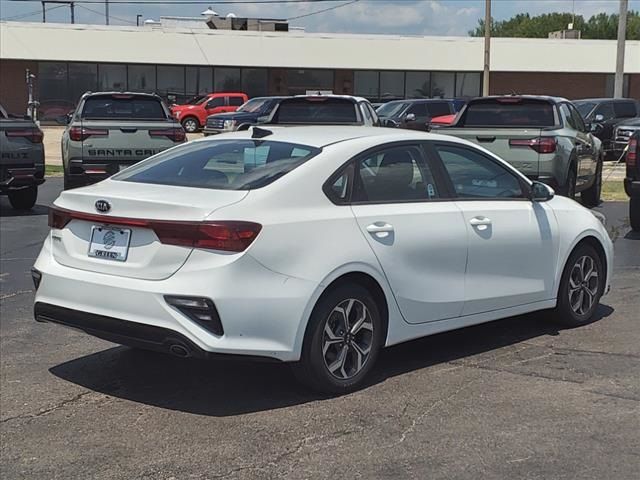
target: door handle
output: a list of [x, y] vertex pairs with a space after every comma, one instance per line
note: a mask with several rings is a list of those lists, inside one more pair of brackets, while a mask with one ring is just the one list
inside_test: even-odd
[[472, 218], [469, 222], [470, 224], [475, 227], [479, 230], [486, 230], [492, 223], [490, 219], [486, 217], [480, 216]]
[[366, 231], [380, 238], [384, 238], [394, 231], [393, 226], [387, 223], [381, 222], [378, 222], [371, 224], [366, 227]]

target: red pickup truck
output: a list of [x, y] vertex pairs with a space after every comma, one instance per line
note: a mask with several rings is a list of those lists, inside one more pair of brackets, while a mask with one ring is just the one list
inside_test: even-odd
[[185, 131], [189, 133], [196, 132], [206, 124], [206, 120], [208, 116], [219, 113], [233, 112], [248, 100], [248, 96], [242, 93], [218, 92], [205, 95], [198, 99], [193, 103], [181, 105], [174, 105], [170, 108], [173, 115], [182, 125]]

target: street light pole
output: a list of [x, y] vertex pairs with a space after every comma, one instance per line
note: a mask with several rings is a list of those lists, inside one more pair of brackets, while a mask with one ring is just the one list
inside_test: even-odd
[[616, 68], [614, 86], [614, 98], [619, 98], [623, 97], [624, 75], [624, 59], [625, 49], [626, 29], [626, 25], [628, 4], [628, 0], [620, 0], [619, 20], [618, 25], [617, 44]]
[[106, 25], [109, 25], [109, 0], [105, 0], [105, 13]]
[[488, 96], [489, 94], [490, 61], [490, 49], [491, 27], [491, 0], [485, 0], [485, 11], [484, 34], [484, 59], [483, 82], [483, 96]]

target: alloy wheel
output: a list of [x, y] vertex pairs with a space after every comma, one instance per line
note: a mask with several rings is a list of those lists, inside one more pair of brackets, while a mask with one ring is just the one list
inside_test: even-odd
[[578, 315], [584, 315], [591, 310], [596, 300], [599, 286], [599, 278], [596, 263], [592, 257], [584, 255], [578, 258], [571, 271], [569, 278], [569, 287], [568, 292], [570, 308]]
[[348, 380], [357, 375], [363, 368], [369, 359], [372, 347], [374, 325], [369, 311], [362, 301], [351, 298], [340, 302], [331, 312], [326, 319], [322, 339], [322, 353], [325, 365], [330, 374], [339, 380]]
[[185, 130], [189, 133], [193, 133], [197, 130], [197, 126], [196, 121], [192, 119], [189, 119], [184, 121], [183, 126]]

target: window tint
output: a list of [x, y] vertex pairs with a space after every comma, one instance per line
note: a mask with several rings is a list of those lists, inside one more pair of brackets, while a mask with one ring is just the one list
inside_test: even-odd
[[418, 118], [423, 117], [421, 118], [426, 118], [428, 114], [427, 115], [427, 111], [426, 104], [422, 103], [412, 105], [407, 111], [407, 114], [412, 113]]
[[205, 108], [210, 109], [222, 106], [226, 105], [225, 104], [224, 97], [218, 97], [211, 99], [207, 104]]
[[579, 131], [586, 132], [587, 130], [582, 116], [574, 106], [568, 103], [568, 107], [571, 113], [573, 121]]
[[527, 126], [536, 127], [553, 126], [555, 123], [553, 107], [550, 103], [541, 101], [523, 99], [525, 100], [508, 98], [498, 100], [492, 99], [477, 101], [469, 103], [463, 119], [463, 125], [468, 126], [503, 126], [510, 127]]
[[156, 98], [146, 97], [138, 97], [131, 95], [109, 95], [105, 96], [93, 96], [86, 99], [82, 112], [82, 118], [89, 119], [139, 119], [166, 120], [167, 116], [160, 100]]
[[559, 107], [563, 118], [566, 123], [566, 126], [568, 126], [574, 129], [578, 129], [577, 124], [576, 124], [574, 119], [568, 106], [568, 105], [563, 103]]
[[319, 149], [304, 145], [256, 140], [220, 140], [220, 141], [201, 143], [194, 142], [159, 154], [130, 168], [125, 172], [112, 177], [114, 180], [178, 186], [230, 190], [246, 190], [255, 189], [268, 185], [319, 153]]
[[480, 153], [468, 148], [449, 145], [436, 145], [437, 150], [453, 184], [457, 196], [464, 198], [524, 198], [519, 180], [512, 172]]
[[619, 118], [634, 117], [637, 115], [635, 102], [615, 102], [614, 105], [615, 116]]
[[291, 124], [321, 124], [344, 123], [355, 123], [360, 122], [356, 112], [357, 109], [355, 104], [348, 100], [338, 98], [322, 97], [312, 99], [302, 98], [297, 98], [285, 100], [281, 103], [274, 120], [276, 123]]
[[429, 116], [434, 117], [451, 114], [452, 110], [450, 104], [447, 102], [431, 102], [427, 105], [429, 113]]
[[429, 200], [439, 196], [435, 181], [430, 171], [422, 160], [421, 150], [414, 146], [403, 146], [383, 150], [358, 161], [356, 165], [353, 196], [353, 202], [401, 202], [415, 200]]
[[615, 117], [615, 113], [613, 108], [613, 104], [611, 102], [607, 102], [598, 106], [595, 111], [595, 115], [602, 115], [604, 118], [604, 120], [608, 120], [613, 118]]
[[229, 98], [229, 105], [234, 106], [240, 106], [244, 103], [244, 99], [242, 97], [234, 96], [230, 97]]
[[591, 102], [576, 102], [575, 105], [577, 109], [583, 118], [585, 118], [589, 115], [596, 105], [595, 103]]

